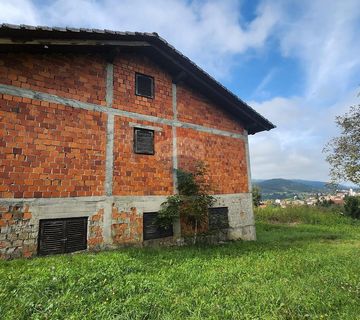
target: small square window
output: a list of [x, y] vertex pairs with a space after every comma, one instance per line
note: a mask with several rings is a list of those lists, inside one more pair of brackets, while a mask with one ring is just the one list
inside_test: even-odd
[[135, 77], [135, 81], [136, 95], [152, 98], [154, 97], [154, 81], [153, 77], [137, 73], [136, 73]]
[[134, 152], [138, 154], [141, 154], [154, 155], [154, 132], [153, 130], [138, 128], [134, 128]]

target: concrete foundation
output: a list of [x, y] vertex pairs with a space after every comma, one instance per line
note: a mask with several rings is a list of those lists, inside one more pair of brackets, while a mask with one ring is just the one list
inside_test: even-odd
[[[102, 197], [55, 198], [43, 199], [0, 199], [0, 257], [6, 259], [20, 257], [29, 257], [37, 255], [39, 224], [40, 219], [53, 219], [79, 217], [88, 217], [88, 251], [112, 248], [116, 248], [128, 245], [179, 244], [184, 244], [179, 221], [174, 224], [174, 237], [152, 241], [143, 241], [143, 212], [155, 212], [159, 210], [162, 203], [166, 200], [166, 196], [104, 196]], [[228, 207], [229, 228], [222, 232], [224, 236], [222, 240], [256, 240], [251, 193], [242, 193], [240, 194], [216, 195], [216, 202], [215, 207]]]

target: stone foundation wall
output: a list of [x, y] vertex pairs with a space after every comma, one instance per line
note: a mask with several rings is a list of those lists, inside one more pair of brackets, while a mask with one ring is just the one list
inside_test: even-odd
[[33, 218], [28, 205], [19, 205], [11, 206], [5, 205], [7, 206], [0, 206], [0, 259], [9, 258], [9, 257], [14, 258], [23, 257], [27, 258], [35, 255], [37, 247], [38, 228]]
[[[104, 249], [112, 249], [130, 245], [151, 245], [158, 244], [165, 245], [184, 244], [184, 235], [191, 236], [186, 230], [182, 229], [179, 222], [174, 224], [174, 237], [147, 241], [143, 241], [143, 214], [147, 212], [155, 212], [159, 210], [161, 205], [165, 200], [166, 196], [119, 196], [117, 197], [87, 197], [58, 199], [54, 198], [48, 199], [7, 199], [0, 200], [0, 259], [7, 259], [21, 257], [31, 257], [37, 255], [39, 225], [41, 219], [52, 219], [82, 217], [88, 217], [88, 230], [87, 235], [88, 251], [94, 251]], [[251, 196], [250, 192], [241, 194], [217, 195], [215, 207], [228, 207], [229, 228], [222, 231], [220, 236], [209, 235], [205, 240], [211, 242], [240, 239], [249, 240], [255, 240], [256, 238]]]

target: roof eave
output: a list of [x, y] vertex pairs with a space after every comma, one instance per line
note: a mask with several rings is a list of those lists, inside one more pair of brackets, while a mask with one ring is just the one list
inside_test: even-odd
[[88, 29], [36, 27], [23, 25], [19, 25], [21, 26], [4, 24], [0, 26], [0, 45], [13, 44], [17, 44], [33, 46], [49, 45], [58, 46], [101, 46], [106, 47], [111, 46], [120, 47], [124, 46], [131, 47], [152, 47], [177, 66], [181, 70], [196, 81], [207, 90], [211, 90], [213, 95], [219, 98], [230, 112], [237, 116], [249, 134], [254, 134], [263, 131], [267, 131], [276, 127], [273, 124], [262, 116], [243, 101], [222, 85], [188, 58], [155, 33], [121, 32], [108, 30]]

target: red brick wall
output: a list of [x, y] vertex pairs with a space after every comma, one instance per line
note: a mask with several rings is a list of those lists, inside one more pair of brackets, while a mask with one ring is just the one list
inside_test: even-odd
[[[150, 123], [142, 121], [135, 121], [131, 119], [116, 117], [115, 120], [114, 153], [114, 174], [113, 195], [170, 195], [173, 191], [172, 166], [172, 130], [169, 126]], [[145, 125], [150, 125], [162, 128], [162, 131], [155, 131], [155, 155], [149, 155], [135, 154], [133, 148], [134, 128], [129, 125], [130, 122]]]
[[57, 95], [90, 103], [105, 105], [105, 60], [95, 55], [73, 54], [46, 54], [12, 53], [0, 54], [0, 83], [34, 90]]
[[50, 103], [4, 95], [0, 95], [0, 198], [29, 198], [83, 196], [100, 195], [104, 194], [105, 162], [106, 115], [102, 114]]
[[[60, 197], [104, 195], [105, 168], [106, 115], [41, 101], [4, 95], [0, 97], [0, 197]], [[0, 55], [0, 83], [36, 90], [82, 101], [105, 105], [105, 92], [106, 64], [105, 59], [95, 55], [73, 54], [41, 54], [10, 53]], [[139, 121], [140, 124], [161, 127], [162, 131], [155, 131], [155, 155], [140, 155], [133, 152], [133, 128], [128, 123], [137, 121], [115, 116], [114, 169], [114, 195], [170, 195], [173, 191], [172, 168], [172, 130], [169, 126]], [[128, 111], [172, 119], [172, 108], [171, 77], [161, 68], [152, 62], [149, 58], [137, 55], [121, 54], [114, 60], [114, 100], [113, 107]], [[244, 144], [241, 140], [203, 133], [187, 129], [178, 129], [179, 168], [190, 169], [196, 158], [205, 160], [208, 164], [215, 193], [247, 192], [247, 183]], [[239, 123], [201, 95], [183, 85], [178, 85], [177, 94], [179, 120], [219, 129], [237, 132], [243, 131]], [[135, 95], [135, 71], [155, 77], [155, 97], [151, 99]]]
[[[149, 59], [144, 56], [129, 54], [127, 55], [123, 54], [114, 60], [114, 92], [113, 107], [127, 111], [167, 118], [173, 118], [172, 105], [172, 81], [170, 76], [163, 70]], [[135, 95], [135, 73], [137, 72], [154, 77], [154, 98], [152, 99]]]
[[179, 167], [190, 171], [194, 170], [197, 161], [202, 160], [207, 166], [210, 183], [214, 194], [230, 194], [235, 193], [248, 192], [248, 183], [245, 144], [243, 140], [222, 136], [199, 132], [194, 130], [181, 128], [177, 129], [178, 151], [178, 159]]
[[222, 130], [231, 131], [237, 133], [242, 133], [243, 129], [239, 122], [237, 121], [228, 113], [224, 111], [208, 99], [202, 94], [198, 92], [183, 84], [177, 86], [177, 104], [178, 120], [201, 125]]

